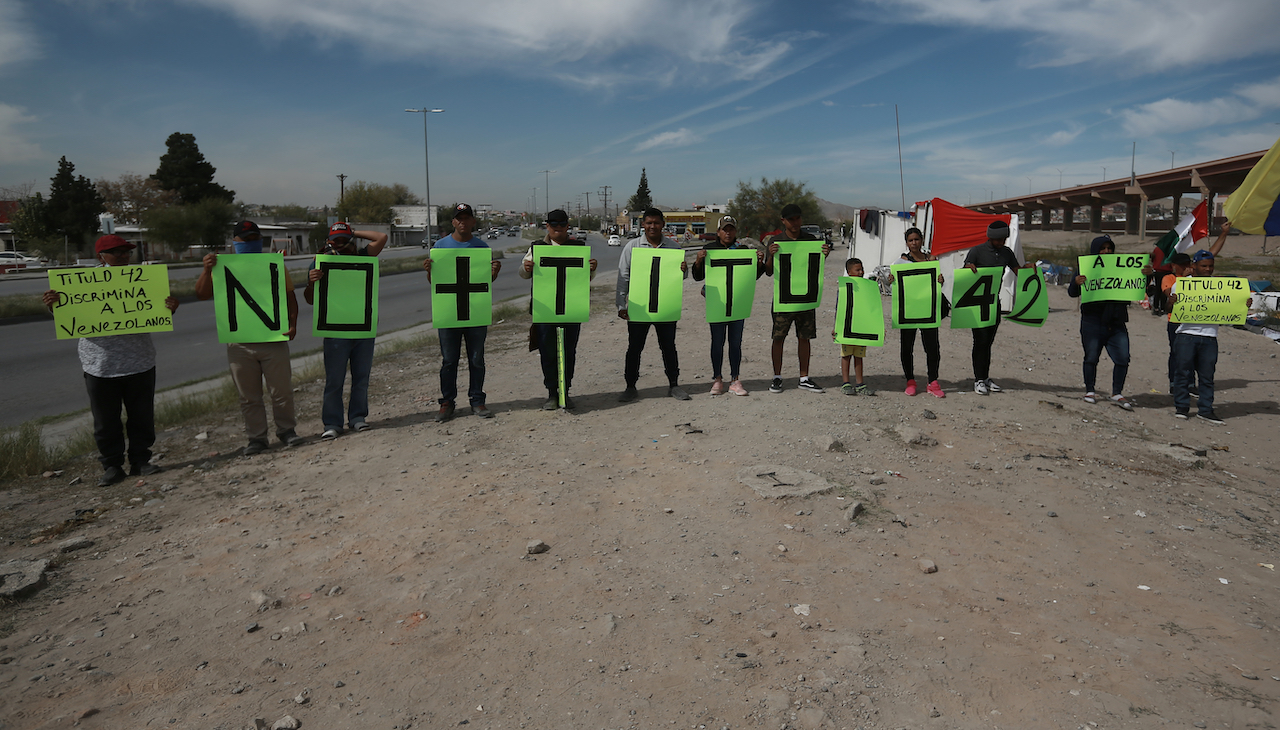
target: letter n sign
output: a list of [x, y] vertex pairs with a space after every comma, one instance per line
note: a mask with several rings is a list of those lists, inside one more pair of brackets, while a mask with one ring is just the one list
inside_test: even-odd
[[433, 249], [431, 253], [433, 286], [432, 301], [432, 313], [433, 325], [436, 329], [487, 326], [492, 323], [491, 262], [491, 250], [487, 247], [468, 249]]
[[316, 257], [316, 267], [324, 274], [316, 284], [313, 313], [313, 336], [346, 339], [362, 339], [376, 336], [378, 313], [378, 287], [379, 281], [378, 258], [369, 256], [340, 256], [322, 255]]
[[779, 250], [775, 256], [774, 291], [773, 311], [778, 312], [797, 312], [817, 309], [820, 305], [823, 291], [823, 266], [822, 241], [776, 241], [779, 245]]
[[228, 254], [219, 257], [212, 273], [215, 310], [219, 339], [223, 343], [259, 343], [287, 341], [287, 321], [285, 269], [282, 254]]
[[588, 320], [590, 309], [590, 273], [589, 264], [590, 250], [587, 246], [567, 245], [563, 246], [535, 245], [533, 250], [532, 297], [533, 301], [532, 320], [535, 324], [559, 324], [582, 323]]

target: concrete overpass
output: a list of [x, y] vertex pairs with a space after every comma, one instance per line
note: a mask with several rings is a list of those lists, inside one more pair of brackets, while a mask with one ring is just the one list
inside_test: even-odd
[[[1103, 207], [1113, 203], [1123, 203], [1127, 207], [1123, 232], [1145, 237], [1148, 228], [1147, 205], [1150, 201], [1171, 198], [1173, 202], [1173, 221], [1155, 227], [1167, 229], [1180, 218], [1178, 212], [1183, 194], [1199, 194], [1210, 201], [1210, 221], [1213, 228], [1215, 212], [1213, 199], [1215, 195], [1233, 193], [1256, 163], [1266, 154], [1262, 151], [1140, 175], [1133, 180], [1127, 177], [965, 206], [978, 212], [1000, 214], [1023, 213], [1023, 228], [1036, 229], [1030, 218], [1033, 212], [1041, 211], [1040, 230], [1077, 230], [1074, 220], [1076, 209], [1087, 207], [1090, 211], [1088, 231], [1100, 232], [1104, 229]], [[1062, 212], [1061, 223], [1051, 223], [1052, 214], [1056, 209]]]

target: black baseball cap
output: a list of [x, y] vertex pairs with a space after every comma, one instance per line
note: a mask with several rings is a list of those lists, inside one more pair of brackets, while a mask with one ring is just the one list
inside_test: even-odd
[[551, 224], [563, 224], [567, 225], [569, 221], [569, 217], [566, 211], [562, 209], [556, 209], [549, 212], [546, 216], [546, 223]]
[[464, 203], [458, 203], [455, 207], [451, 217], [455, 219], [461, 216], [468, 216], [475, 217], [474, 211], [471, 205]]
[[781, 211], [780, 215], [782, 219], [788, 219], [800, 217], [802, 216], [802, 210], [797, 204], [791, 203], [784, 206]]

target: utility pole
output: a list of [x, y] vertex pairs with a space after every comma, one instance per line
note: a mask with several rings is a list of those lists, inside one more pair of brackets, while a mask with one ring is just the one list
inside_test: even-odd
[[345, 194], [345, 180], [348, 176], [344, 174], [339, 174], [336, 176], [340, 181], [340, 206], [344, 200]]
[[[586, 213], [587, 217], [590, 217], [590, 192], [585, 192], [584, 194], [586, 197]], [[580, 219], [579, 225], [580, 229], [582, 227]]]
[[549, 174], [553, 174], [557, 172], [552, 170], [544, 170], [539, 172], [544, 174], [545, 181], [544, 200], [547, 206], [545, 212], [550, 213], [549, 200]]
[[[611, 186], [600, 186], [600, 196], [602, 201], [603, 209], [602, 217], [607, 217], [608, 208], [609, 194]], [[610, 228], [606, 225], [606, 229]]]

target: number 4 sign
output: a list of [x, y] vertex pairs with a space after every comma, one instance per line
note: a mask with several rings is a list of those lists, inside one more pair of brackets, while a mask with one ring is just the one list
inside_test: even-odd
[[966, 268], [957, 268], [953, 274], [953, 300], [951, 314], [951, 329], [990, 327], [998, 323], [998, 287], [1004, 271], [1003, 267], [983, 267], [974, 272]]

